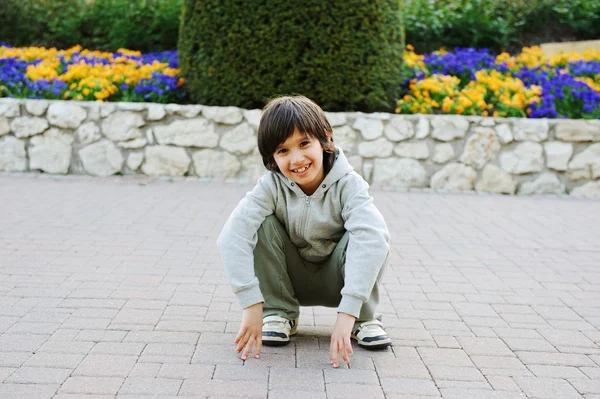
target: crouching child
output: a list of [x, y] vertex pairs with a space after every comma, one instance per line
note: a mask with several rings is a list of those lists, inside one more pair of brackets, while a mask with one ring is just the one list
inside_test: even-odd
[[258, 131], [258, 147], [264, 164], [268, 171], [239, 203], [226, 222], [218, 239], [218, 246], [228, 280], [243, 310], [240, 329], [234, 341], [238, 352], [245, 361], [254, 347], [254, 357], [259, 358], [263, 345], [286, 345], [297, 331], [300, 306], [321, 306], [337, 308], [337, 320], [331, 336], [330, 361], [334, 368], [339, 366], [338, 355], [348, 364], [352, 351], [351, 339], [356, 340], [359, 346], [369, 349], [382, 349], [392, 344], [376, 312], [379, 299], [378, 286], [388, 261], [389, 251], [389, 231], [381, 214], [374, 205], [365, 180], [353, 170], [342, 150], [334, 145], [331, 126], [321, 108], [308, 98], [301, 96], [287, 96], [274, 99], [264, 107]]

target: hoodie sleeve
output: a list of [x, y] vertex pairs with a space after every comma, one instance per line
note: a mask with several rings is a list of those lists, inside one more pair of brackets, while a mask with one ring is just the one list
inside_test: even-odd
[[269, 173], [261, 178], [251, 192], [246, 194], [233, 211], [224, 226], [218, 238], [217, 243], [227, 278], [242, 308], [246, 308], [256, 303], [265, 302], [259, 287], [259, 282], [254, 272], [254, 259], [253, 252], [257, 242], [257, 232], [266, 217], [274, 213], [276, 198], [275, 184]]
[[361, 177], [357, 176], [350, 180], [343, 195], [342, 214], [345, 229], [349, 232], [349, 240], [346, 252], [345, 277], [345, 284], [341, 292], [342, 296], [338, 311], [358, 317], [362, 306], [368, 299], [389, 252], [390, 235], [383, 217], [373, 203], [373, 199], [368, 192], [368, 185]]

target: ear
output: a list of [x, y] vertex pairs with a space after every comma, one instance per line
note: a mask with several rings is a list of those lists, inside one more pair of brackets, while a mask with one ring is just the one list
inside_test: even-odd
[[325, 131], [325, 134], [327, 138], [327, 141], [333, 141], [332, 137], [332, 133], [327, 131]]

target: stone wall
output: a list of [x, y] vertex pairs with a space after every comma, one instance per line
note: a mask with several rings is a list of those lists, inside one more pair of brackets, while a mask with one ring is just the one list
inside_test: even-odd
[[[479, 192], [510, 194], [570, 194], [579, 196], [600, 197], [600, 121], [564, 120], [536, 120], [451, 116], [345, 113], [328, 113], [335, 143], [345, 151], [357, 171], [375, 188], [401, 190], [417, 187], [451, 191], [475, 190]], [[0, 99], [0, 171], [18, 172], [37, 171], [53, 174], [86, 174], [100, 176], [120, 174], [140, 174], [152, 176], [191, 176], [253, 182], [265, 171], [256, 147], [256, 132], [260, 118], [260, 110], [244, 110], [239, 108], [128, 103], [103, 103]]]

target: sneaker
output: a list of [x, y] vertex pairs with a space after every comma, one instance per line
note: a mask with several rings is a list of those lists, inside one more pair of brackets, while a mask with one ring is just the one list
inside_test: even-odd
[[366, 321], [361, 323], [352, 331], [351, 338], [357, 340], [358, 345], [367, 349], [382, 349], [391, 346], [392, 342], [383, 328], [382, 324], [379, 320], [373, 319], [375, 320]]
[[280, 346], [288, 344], [290, 341], [290, 336], [296, 334], [298, 321], [297, 319], [293, 321], [279, 316], [274, 315], [272, 316], [267, 316], [263, 318], [262, 343], [267, 346]]

